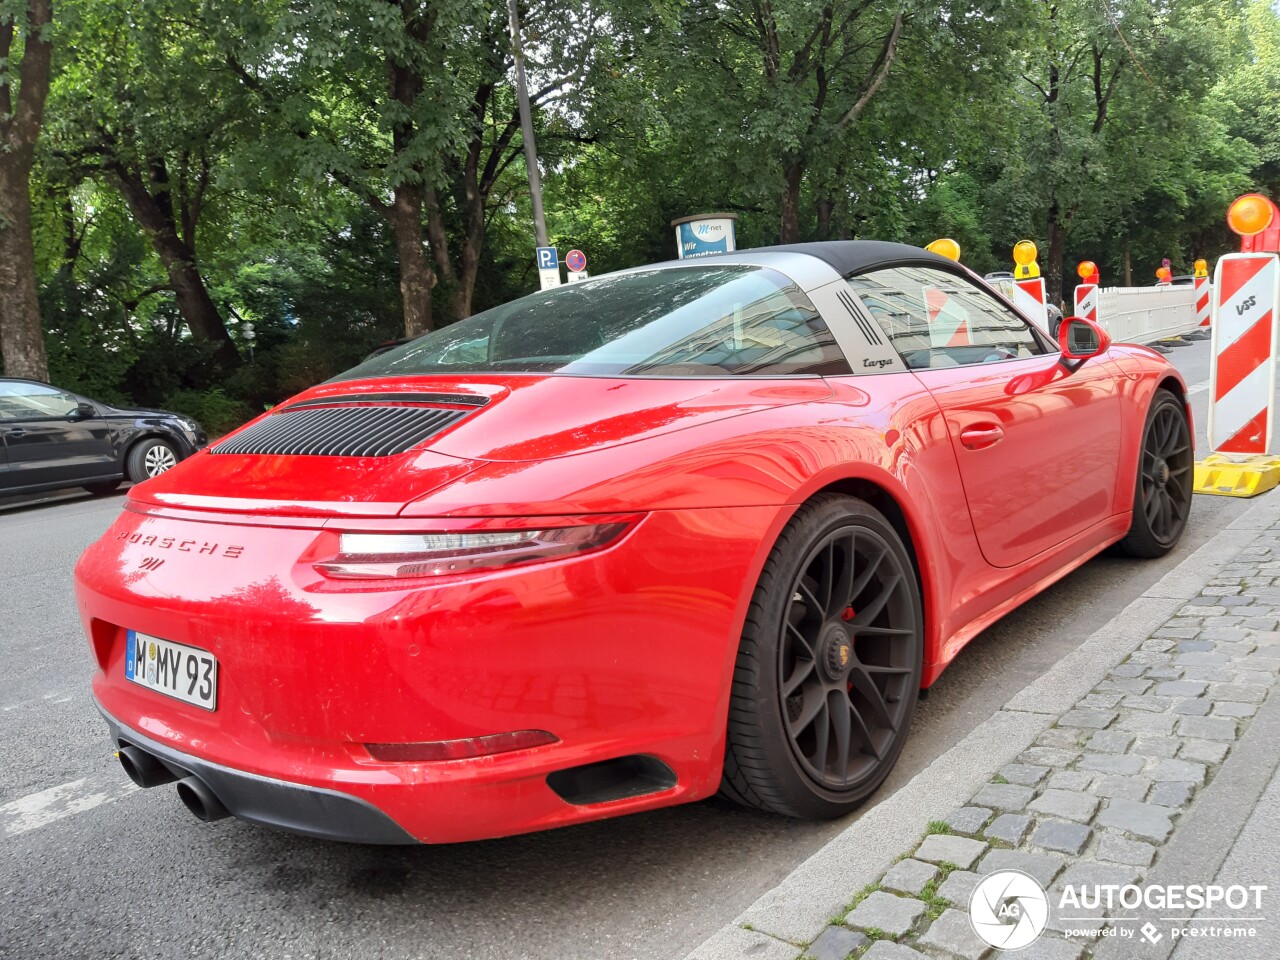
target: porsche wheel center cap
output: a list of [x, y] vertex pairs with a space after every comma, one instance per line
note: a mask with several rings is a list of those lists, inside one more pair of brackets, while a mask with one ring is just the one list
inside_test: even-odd
[[1153, 473], [1156, 485], [1160, 487], [1166, 486], [1170, 477], [1170, 470], [1166, 461], [1162, 459], [1156, 461]]
[[829, 632], [825, 640], [823, 658], [825, 671], [831, 679], [838, 680], [846, 674], [854, 656], [852, 640], [844, 630], [836, 627]]

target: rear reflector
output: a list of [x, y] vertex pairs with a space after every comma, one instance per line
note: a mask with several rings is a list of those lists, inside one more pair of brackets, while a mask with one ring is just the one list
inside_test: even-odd
[[427, 762], [455, 760], [491, 755], [555, 743], [559, 739], [548, 732], [536, 730], [525, 730], [456, 740], [408, 743], [372, 743], [364, 745], [373, 759], [384, 762]]

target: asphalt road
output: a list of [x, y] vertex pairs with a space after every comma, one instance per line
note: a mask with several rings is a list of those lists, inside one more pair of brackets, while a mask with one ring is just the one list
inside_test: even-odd
[[[0, 958], [201, 957], [473, 958], [558, 960], [679, 957], [740, 912], [846, 824], [810, 824], [756, 814], [716, 801], [514, 839], [435, 848], [361, 848], [294, 837], [232, 820], [202, 825], [180, 806], [170, 787], [133, 791], [112, 757], [105, 729], [89, 697], [90, 660], [74, 608], [69, 579], [76, 556], [111, 523], [124, 498], [66, 494], [40, 500], [0, 501], [0, 656]], [[909, 744], [884, 791], [902, 785], [1245, 508], [1244, 500], [1197, 496], [1189, 529], [1179, 549], [1161, 562], [1098, 558], [975, 639], [920, 705]], [[1194, 388], [1208, 378], [1208, 343], [1196, 343], [1169, 354]], [[1192, 395], [1201, 439], [1207, 391]]]

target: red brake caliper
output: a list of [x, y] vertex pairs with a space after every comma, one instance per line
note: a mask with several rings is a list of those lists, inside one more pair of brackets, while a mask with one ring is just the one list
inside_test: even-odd
[[[851, 606], [845, 608], [841, 615], [841, 619], [846, 622], [849, 622], [853, 620], [856, 614], [853, 607]], [[853, 682], [850, 678], [847, 685], [847, 690], [851, 692], [853, 689]]]

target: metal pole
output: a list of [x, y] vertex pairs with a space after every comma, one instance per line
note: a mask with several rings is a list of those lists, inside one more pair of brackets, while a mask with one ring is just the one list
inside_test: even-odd
[[542, 247], [550, 246], [546, 228], [536, 147], [530, 109], [520, 34], [518, 0], [508, 0], [509, 21], [515, 70], [518, 102], [531, 197], [537, 244]]

